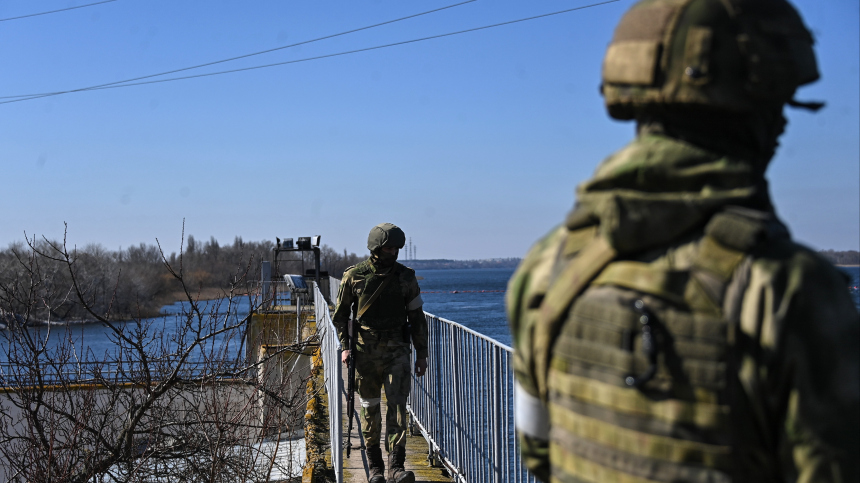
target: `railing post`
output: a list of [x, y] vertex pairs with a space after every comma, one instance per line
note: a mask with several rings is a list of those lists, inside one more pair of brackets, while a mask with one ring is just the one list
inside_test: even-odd
[[501, 483], [501, 466], [502, 462], [501, 449], [501, 434], [500, 427], [503, 427], [502, 422], [502, 414], [501, 385], [504, 380], [501, 371], [499, 352], [499, 348], [495, 346], [492, 347], [492, 366], [494, 374], [492, 388], [493, 412], [493, 418], [494, 422], [493, 427], [493, 481], [497, 483]]
[[462, 461], [462, 457], [460, 441], [460, 432], [456, 422], [460, 420], [460, 411], [459, 390], [461, 383], [457, 366], [457, 360], [458, 338], [453, 326], [449, 326], [450, 339], [450, 347], [451, 359], [449, 367], [451, 371], [453, 381], [451, 395], [452, 395], [453, 411], [451, 415], [452, 422], [450, 432], [453, 433], [454, 453], [457, 462]]
[[[435, 409], [436, 418], [431, 426], [435, 429], [435, 435], [440, 441], [447, 437], [444, 433], [445, 429], [443, 423], [444, 419], [442, 404], [443, 389], [442, 385], [443, 377], [442, 378], [443, 362], [441, 357], [434, 357], [437, 375], [435, 379], [434, 390], [434, 397], [433, 401]], [[435, 317], [431, 317], [429, 321], [433, 323], [432, 341], [434, 344], [432, 347], [441, 352], [442, 334], [441, 325]]]
[[261, 268], [262, 296], [262, 300], [264, 308], [268, 308], [269, 304], [270, 287], [271, 277], [271, 263], [268, 261], [262, 261]]

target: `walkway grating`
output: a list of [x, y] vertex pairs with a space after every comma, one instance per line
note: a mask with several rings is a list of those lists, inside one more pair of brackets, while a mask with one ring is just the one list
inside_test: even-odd
[[[406, 469], [414, 472], [416, 477], [416, 483], [451, 482], [452, 480], [442, 468], [435, 468], [430, 466], [427, 459], [428, 453], [428, 445], [425, 439], [419, 434], [407, 436], [407, 453], [405, 465]], [[353, 446], [348, 460], [344, 448], [344, 482], [367, 483], [367, 459], [364, 451], [356, 448], [364, 443], [360, 430], [360, 423], [358, 415], [358, 397], [356, 394], [356, 412], [354, 416], [353, 429], [350, 439]], [[386, 401], [383, 392], [382, 407], [382, 433], [384, 438], [385, 428]], [[386, 477], [387, 475], [387, 460], [388, 456], [383, 444], [383, 457], [386, 463]], [[345, 435], [348, 422], [345, 416], [343, 422], [343, 430]], [[344, 397], [343, 406], [345, 410], [347, 405]]]

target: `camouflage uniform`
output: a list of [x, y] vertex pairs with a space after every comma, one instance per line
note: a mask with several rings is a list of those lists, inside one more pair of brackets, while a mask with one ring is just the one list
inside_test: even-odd
[[379, 446], [381, 435], [381, 388], [385, 388], [387, 403], [385, 448], [389, 451], [396, 446], [404, 447], [408, 420], [406, 404], [411, 384], [411, 357], [410, 339], [414, 346], [417, 359], [427, 358], [427, 325], [423, 313], [419, 287], [414, 270], [397, 263], [390, 269], [380, 270], [369, 259], [346, 270], [343, 277], [333, 318], [343, 345], [348, 348], [346, 326], [351, 313], [356, 313], [359, 306], [370, 297], [388, 276], [396, 276], [396, 280], [386, 286], [384, 291], [359, 320], [356, 359], [357, 391], [360, 398], [364, 437], [367, 447]]
[[[708, 57], [701, 44], [719, 45], [717, 34], [687, 21], [698, 10], [712, 16], [729, 4], [747, 13], [762, 5], [774, 9], [749, 22], [777, 32], [802, 33], [802, 25], [771, 14], [778, 11], [794, 19], [783, 1], [646, 0], [634, 7], [618, 28], [604, 65], [604, 91], [612, 117], [638, 120], [640, 133], [632, 143], [600, 164], [593, 178], [579, 187], [576, 206], [563, 224], [536, 243], [510, 280], [507, 302], [515, 349], [517, 424], [525, 463], [541, 480], [554, 482], [745, 481], [859, 481], [857, 456], [860, 452], [860, 322], [844, 276], [814, 252], [793, 242], [770, 203], [764, 172], [781, 129], [781, 108], [798, 86], [818, 76], [797, 76], [787, 98], [746, 103], [754, 108], [736, 114], [727, 106], [738, 99], [695, 90], [698, 80], [718, 70], [705, 63], [700, 70], [682, 69]], [[622, 63], [624, 51], [639, 53], [629, 64]], [[676, 44], [665, 31], [686, 32]], [[725, 16], [726, 26], [751, 19]], [[658, 92], [673, 80], [685, 85]], [[719, 109], [697, 111], [696, 102]], [[765, 133], [751, 141], [744, 132]]]
[[[405, 469], [405, 453], [407, 421], [406, 403], [411, 384], [410, 338], [416, 349], [416, 375], [420, 377], [426, 369], [428, 333], [418, 284], [414, 271], [396, 262], [398, 252], [405, 244], [405, 233], [398, 227], [389, 223], [381, 223], [370, 230], [367, 246], [372, 254], [368, 260], [346, 270], [340, 289], [333, 319], [343, 347], [349, 347], [347, 325], [351, 315], [356, 319], [355, 336], [356, 350], [352, 355], [354, 362], [363, 423], [369, 483], [415, 483], [414, 472]], [[387, 402], [385, 446], [389, 453], [387, 479], [384, 475], [385, 465], [379, 444], [381, 435], [381, 388], [385, 387]]]

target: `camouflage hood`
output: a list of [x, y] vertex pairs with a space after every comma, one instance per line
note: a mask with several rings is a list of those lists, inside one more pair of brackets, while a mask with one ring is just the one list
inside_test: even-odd
[[760, 170], [754, 168], [753, 163], [733, 157], [721, 155], [663, 135], [651, 133], [641, 135], [629, 145], [602, 162], [597, 169], [593, 178], [579, 186], [577, 192], [577, 204], [566, 220], [567, 228], [574, 229], [598, 223], [600, 232], [620, 254], [631, 253], [667, 244], [703, 226], [714, 213], [729, 205], [742, 206], [769, 212], [773, 211], [769, 198], [767, 184]]

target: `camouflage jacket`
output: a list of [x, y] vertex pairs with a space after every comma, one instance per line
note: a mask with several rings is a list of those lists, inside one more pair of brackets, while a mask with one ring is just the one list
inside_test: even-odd
[[[427, 358], [428, 337], [427, 326], [422, 307], [423, 303], [420, 294], [420, 290], [414, 270], [397, 263], [389, 270], [379, 270], [369, 259], [354, 266], [347, 268], [342, 279], [333, 319], [342, 345], [347, 348], [347, 321], [358, 313], [359, 306], [367, 301], [382, 284], [387, 277], [394, 276], [398, 278], [385, 286], [381, 294], [359, 320], [359, 325], [362, 331], [371, 331], [382, 337], [402, 339], [413, 344], [418, 358]], [[361, 336], [357, 341], [361, 344]]]
[[[860, 446], [860, 321], [843, 275], [815, 253], [791, 241], [784, 226], [774, 217], [764, 180], [747, 162], [718, 155], [661, 135], [644, 135], [602, 163], [591, 180], [578, 187], [578, 203], [564, 224], [536, 243], [511, 279], [507, 296], [508, 313], [514, 340], [518, 426], [525, 462], [542, 480], [565, 481], [857, 481]], [[652, 334], [663, 349], [651, 360], [644, 340], [643, 313], [658, 321]], [[630, 378], [647, 372], [651, 364], [655, 370], [644, 384]], [[633, 301], [653, 307], [653, 314], [633, 309]]]

